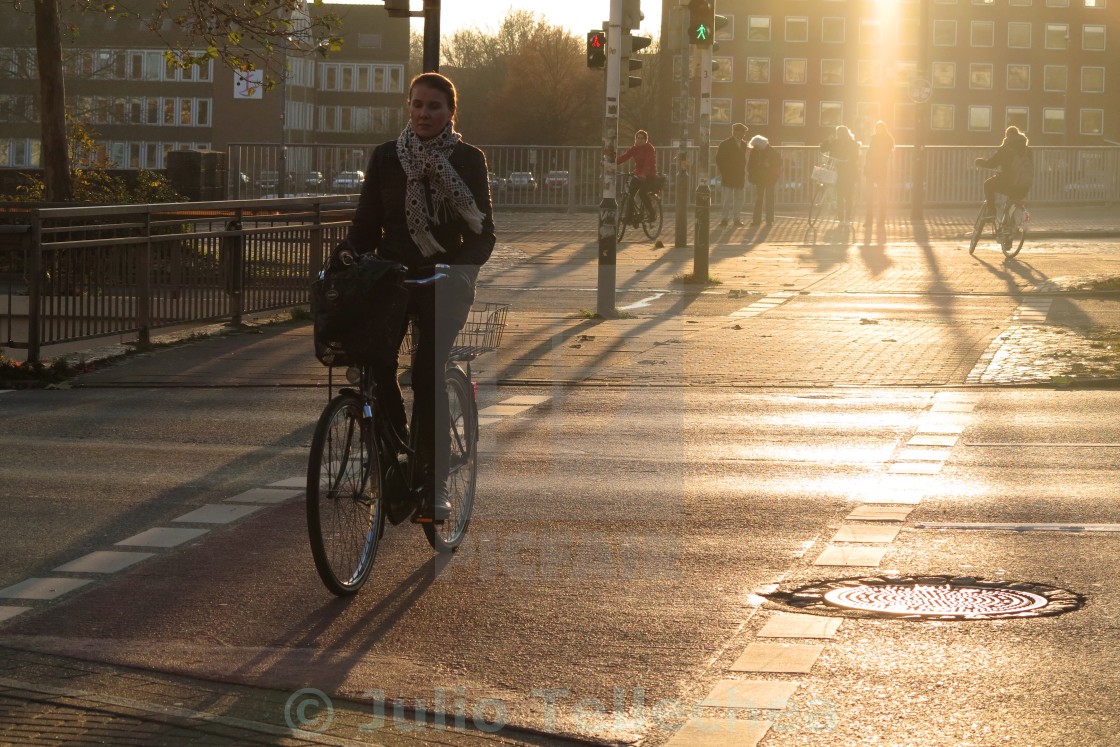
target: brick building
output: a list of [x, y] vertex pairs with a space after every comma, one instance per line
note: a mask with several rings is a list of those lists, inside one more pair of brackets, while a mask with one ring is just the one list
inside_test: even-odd
[[[716, 12], [729, 20], [717, 33], [713, 56], [712, 141], [728, 137], [732, 122], [743, 121], [780, 144], [817, 144], [838, 124], [849, 125], [860, 139], [867, 138], [876, 119], [885, 120], [900, 144], [922, 142], [932, 145], [987, 145], [998, 141], [1008, 123], [1024, 129], [1036, 145], [1120, 145], [1120, 54], [1120, 0], [717, 0]], [[684, 108], [680, 102], [681, 51], [688, 12], [673, 0], [663, 0], [662, 45], [674, 64], [661, 66], [679, 100], [665, 110], [664, 123], [669, 132], [681, 133], [681, 114], [695, 122], [696, 83]]]
[[[405, 89], [408, 75], [409, 19], [389, 18], [381, 5], [331, 5], [329, 10], [342, 17], [343, 49], [324, 58], [314, 52], [286, 54], [288, 73], [272, 91], [215, 62], [180, 70], [164, 62], [165, 38], [174, 38], [175, 28], [168, 21], [157, 35], [136, 19], [116, 19], [97, 12], [80, 13], [66, 19], [77, 24], [78, 34], [63, 37], [68, 111], [86, 121], [95, 133], [99, 149], [119, 166], [129, 168], [164, 168], [166, 152], [182, 149], [225, 149], [234, 142], [364, 144], [396, 136], [403, 124]], [[39, 165], [39, 102], [33, 20], [29, 13], [7, 13], [0, 29], [0, 167], [33, 167]], [[277, 60], [278, 75], [284, 61]]]

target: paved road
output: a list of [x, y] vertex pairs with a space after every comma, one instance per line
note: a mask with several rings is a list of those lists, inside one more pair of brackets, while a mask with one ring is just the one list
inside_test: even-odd
[[[1009, 388], [1025, 384], [1108, 384], [1116, 375], [1104, 330], [1117, 325], [1116, 295], [1082, 290], [1092, 280], [1120, 275], [1111, 238], [1054, 238], [1012, 263], [990, 248], [970, 258], [949, 220], [929, 241], [867, 241], [806, 237], [791, 225], [764, 243], [741, 231], [722, 237], [711, 255], [715, 286], [685, 286], [675, 278], [690, 270], [691, 250], [624, 244], [618, 267], [620, 320], [587, 318], [595, 299], [595, 247], [569, 233], [576, 217], [560, 216], [534, 230], [513, 228], [484, 277], [480, 298], [515, 303], [504, 349], [478, 361], [483, 406], [507, 404], [484, 428], [483, 502], [464, 551], [449, 565], [435, 564], [418, 531], [403, 527], [383, 547], [378, 580], [349, 605], [329, 599], [310, 568], [298, 495], [310, 424], [323, 399], [324, 370], [311, 360], [307, 325], [260, 328], [157, 351], [76, 379], [72, 390], [0, 393], [0, 496], [7, 518], [0, 558], [0, 645], [0, 706], [12, 717], [0, 739], [31, 741], [57, 733], [133, 734], [178, 744], [217, 724], [204, 740], [368, 741], [376, 691], [433, 706], [440, 698], [465, 701], [466, 722], [503, 721], [570, 739], [694, 743], [682, 719], [724, 679], [774, 679], [788, 692], [738, 713], [736, 744], [796, 744], [991, 744], [1003, 739], [1038, 745], [1107, 744], [1115, 732], [1112, 587], [1103, 572], [1116, 560], [1115, 533], [1085, 527], [1114, 524], [1116, 403], [1112, 392]], [[773, 585], [891, 570], [1048, 582], [1089, 595], [1086, 609], [1056, 618], [964, 624], [846, 621], [830, 638], [793, 638], [821, 658], [804, 672], [732, 673], [739, 656], [777, 639], [763, 627], [785, 609], [756, 596]], [[549, 743], [527, 731], [409, 731], [410, 718], [375, 737], [390, 743]], [[337, 701], [325, 736], [292, 731], [283, 714], [293, 692], [311, 686]], [[871, 524], [902, 529], [894, 538], [852, 543], [838, 535], [858, 509], [878, 506], [910, 512]], [[866, 545], [878, 559], [848, 567], [814, 566], [833, 545], [848, 555]], [[198, 535], [175, 546], [157, 547], [149, 531], [160, 527]], [[1014, 531], [933, 527], [960, 522], [1021, 525]], [[319, 728], [324, 710], [308, 708], [306, 726]], [[1035, 687], [1041, 670], [1054, 686]]]

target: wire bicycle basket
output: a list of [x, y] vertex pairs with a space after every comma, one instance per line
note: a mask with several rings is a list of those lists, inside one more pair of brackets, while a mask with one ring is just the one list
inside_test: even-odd
[[[507, 322], [507, 317], [511, 304], [505, 303], [484, 302], [475, 304], [471, 309], [464, 325], [457, 336], [449, 357], [453, 360], [472, 358], [480, 354], [495, 350], [499, 347]], [[414, 322], [411, 319], [402, 342], [401, 350], [411, 355], [415, 350], [417, 339], [414, 329]]]

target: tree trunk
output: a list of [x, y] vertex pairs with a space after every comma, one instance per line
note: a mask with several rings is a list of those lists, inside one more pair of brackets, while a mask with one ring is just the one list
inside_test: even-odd
[[45, 197], [49, 202], [72, 200], [69, 157], [66, 138], [65, 91], [62, 63], [62, 49], [58, 0], [35, 0], [35, 17], [37, 60], [40, 80], [41, 110], [40, 115], [42, 159], [44, 169]]

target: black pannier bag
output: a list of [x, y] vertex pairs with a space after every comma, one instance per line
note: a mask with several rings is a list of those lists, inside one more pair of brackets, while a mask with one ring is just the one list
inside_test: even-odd
[[311, 287], [311, 302], [315, 356], [326, 366], [387, 365], [395, 360], [408, 306], [409, 294], [403, 283], [405, 268], [398, 263], [378, 258], [372, 255], [362, 255], [359, 262], [337, 270], [325, 269]]

